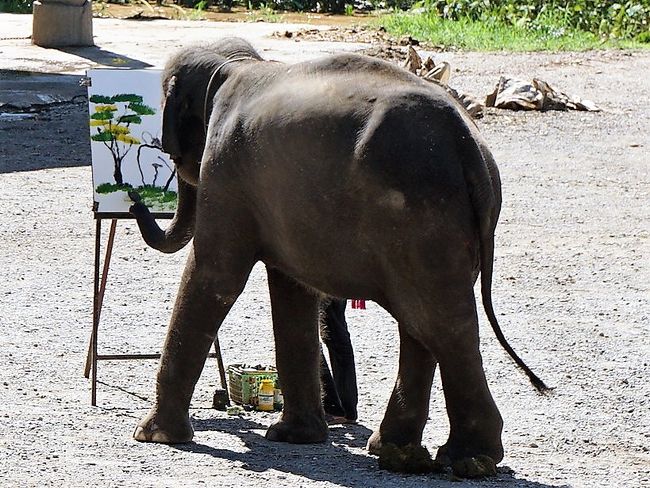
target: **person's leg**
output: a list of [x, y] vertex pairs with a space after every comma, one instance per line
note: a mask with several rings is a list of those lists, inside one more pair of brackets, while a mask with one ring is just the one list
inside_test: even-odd
[[[357, 418], [357, 411], [358, 395], [354, 355], [345, 317], [346, 300], [332, 299], [325, 309], [324, 318], [321, 329], [321, 339], [328, 349], [334, 384], [346, 419], [354, 422]], [[321, 378], [323, 376], [321, 367]]]
[[335, 417], [345, 417], [345, 412], [341, 404], [333, 378], [321, 346], [320, 351], [320, 377], [322, 393], [322, 404], [326, 414]]

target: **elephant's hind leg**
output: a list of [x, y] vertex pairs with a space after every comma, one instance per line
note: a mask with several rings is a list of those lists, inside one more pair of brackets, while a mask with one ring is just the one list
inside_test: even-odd
[[324, 442], [328, 435], [328, 429], [325, 419], [320, 397], [319, 364], [318, 297], [294, 280], [275, 269], [268, 269], [268, 277], [271, 301], [275, 342], [277, 367], [282, 386], [284, 405], [281, 419], [268, 429], [266, 436], [268, 440], [293, 443], [309, 443]]
[[440, 327], [440, 335], [432, 340], [432, 346], [438, 360], [450, 426], [450, 433], [447, 443], [438, 450], [437, 460], [443, 464], [451, 464], [456, 475], [467, 477], [480, 477], [496, 474], [496, 464], [503, 459], [503, 451], [501, 436], [503, 422], [495, 403], [488, 388], [479, 348], [478, 321], [473, 293], [469, 289], [467, 299], [457, 301], [449, 306], [449, 311]]
[[368, 444], [370, 452], [382, 455], [382, 448], [391, 443], [399, 448], [408, 447], [403, 453], [410, 454], [412, 447], [419, 447], [428, 412], [433, 373], [437, 362], [440, 369], [450, 426], [449, 441], [439, 450], [433, 470], [442, 465], [451, 465], [458, 476], [478, 477], [495, 474], [495, 466], [503, 457], [501, 438], [502, 420], [487, 386], [479, 350], [478, 323], [471, 283], [464, 287], [447, 285], [445, 293], [426, 304], [422, 303], [414, 309], [430, 311], [425, 320], [400, 322], [400, 364], [398, 378], [384, 418], [379, 429], [371, 437]]
[[243, 288], [252, 267], [252, 260], [234, 259], [227, 264], [228, 268], [218, 269], [214, 266], [198, 266], [194, 248], [189, 255], [182, 279], [164, 346], [157, 378], [156, 402], [150, 413], [140, 421], [134, 434], [136, 440], [146, 442], [175, 443], [189, 442], [193, 436], [193, 431], [189, 418], [189, 407], [193, 392], [218, 329]]
[[[382, 448], [392, 445], [393, 449], [407, 448], [413, 452], [421, 446], [422, 434], [428, 415], [431, 388], [436, 365], [436, 360], [429, 350], [420, 341], [416, 339], [407, 331], [408, 327], [400, 322], [400, 348], [398, 376], [383, 420], [378, 430], [373, 433], [368, 442], [368, 449], [370, 453], [380, 455], [380, 462], [384, 462]], [[427, 471], [428, 466], [418, 466], [418, 471]], [[409, 457], [406, 450], [403, 457]], [[394, 470], [403, 471], [398, 466]]]

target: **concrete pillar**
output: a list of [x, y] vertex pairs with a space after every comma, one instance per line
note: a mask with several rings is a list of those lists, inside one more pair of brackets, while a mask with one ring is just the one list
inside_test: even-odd
[[35, 0], [33, 4], [33, 20], [32, 43], [42, 47], [93, 46], [92, 21], [92, 5], [90, 0]]

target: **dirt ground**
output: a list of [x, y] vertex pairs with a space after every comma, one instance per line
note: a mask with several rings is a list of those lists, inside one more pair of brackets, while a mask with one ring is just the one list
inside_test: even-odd
[[93, 4], [93, 12], [95, 17], [106, 18], [150, 21], [156, 19], [187, 20], [205, 20], [223, 22], [257, 22], [268, 21], [280, 24], [298, 23], [328, 26], [352, 26], [364, 23], [376, 17], [374, 13], [357, 11], [354, 15], [338, 15], [326, 13], [252, 10], [239, 6], [234, 6], [231, 10], [221, 9], [215, 6], [200, 12], [190, 8], [181, 8], [177, 5], [167, 3], [162, 5], [139, 3], [122, 4], [100, 2]]
[[[100, 362], [98, 407], [90, 407], [90, 382], [82, 376], [91, 325], [94, 232], [86, 102], [82, 96], [73, 101], [44, 105], [23, 118], [30, 109], [0, 108], [0, 271], [0, 486], [297, 486], [322, 487], [511, 486], [537, 488], [552, 486], [650, 486], [650, 394], [649, 245], [650, 53], [609, 51], [564, 54], [436, 53], [436, 59], [452, 63], [451, 86], [476, 95], [487, 95], [501, 74], [544, 79], [563, 91], [589, 98], [603, 109], [600, 113], [558, 112], [530, 113], [489, 110], [478, 123], [499, 164], [503, 183], [503, 209], [497, 233], [493, 299], [505, 334], [522, 357], [555, 391], [551, 396], [539, 396], [498, 345], [479, 307], [484, 362], [489, 385], [503, 416], [505, 456], [496, 478], [484, 481], [451, 482], [446, 475], [408, 476], [382, 472], [363, 448], [371, 431], [379, 426], [396, 375], [397, 328], [393, 319], [372, 302], [366, 311], [349, 310], [348, 317], [358, 365], [360, 424], [332, 427], [329, 441], [322, 445], [293, 446], [267, 442], [262, 435], [276, 414], [250, 412], [236, 418], [210, 409], [212, 394], [218, 385], [215, 363], [209, 361], [195, 392], [191, 412], [196, 433], [193, 444], [171, 446], [136, 443], [130, 438], [136, 423], [152, 404], [156, 361]], [[167, 257], [147, 248], [132, 222], [121, 220], [118, 229], [100, 332], [100, 353], [157, 352], [163, 341], [186, 251]], [[274, 350], [264, 268], [259, 264], [220, 333], [225, 362], [273, 363]], [[440, 383], [437, 377], [423, 443], [432, 452], [446, 440], [448, 426]]]

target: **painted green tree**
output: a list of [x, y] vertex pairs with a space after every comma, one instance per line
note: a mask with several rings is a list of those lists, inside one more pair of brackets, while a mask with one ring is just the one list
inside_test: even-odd
[[142, 116], [155, 115], [155, 110], [143, 103], [143, 97], [135, 94], [118, 94], [113, 96], [96, 95], [90, 96], [90, 102], [96, 104], [94, 113], [90, 115], [90, 126], [96, 128], [97, 133], [91, 135], [91, 140], [103, 143], [111, 153], [114, 165], [114, 178], [117, 185], [123, 185], [122, 162], [133, 146], [141, 144], [140, 140], [131, 133], [131, 125], [142, 124]]

